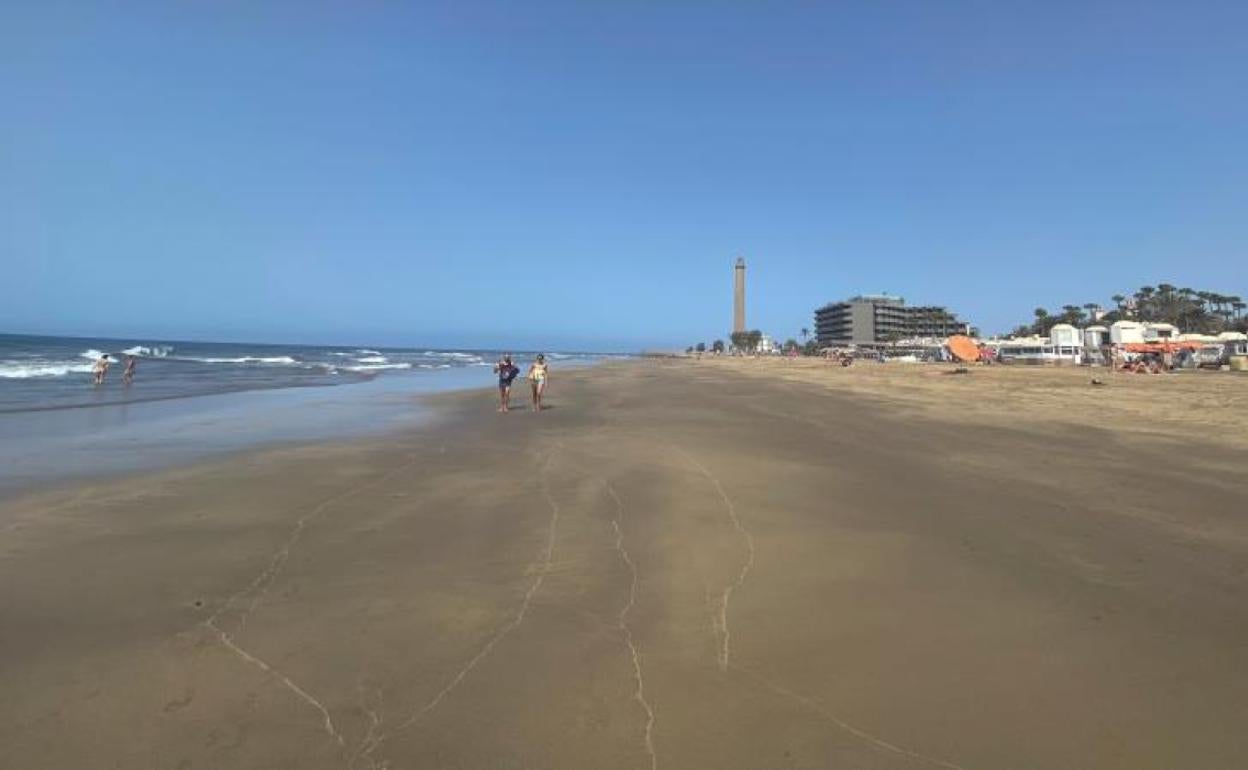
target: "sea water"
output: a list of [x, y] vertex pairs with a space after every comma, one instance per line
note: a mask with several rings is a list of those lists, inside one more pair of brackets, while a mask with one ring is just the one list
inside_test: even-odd
[[[167, 466], [226, 451], [281, 442], [358, 436], [413, 425], [428, 417], [414, 397], [424, 393], [495, 385], [493, 366], [501, 351], [378, 347], [317, 346], [71, 338], [0, 335], [0, 495], [59, 479]], [[593, 353], [546, 352], [553, 368], [584, 366], [612, 357]], [[92, 367], [104, 352], [114, 361], [102, 386], [92, 385]], [[137, 357], [136, 377], [130, 386], [122, 383], [125, 356]], [[535, 353], [511, 351], [523, 371]]]
[[[503, 352], [491, 350], [445, 350], [424, 348], [352, 347], [160, 341], [0, 335], [0, 412], [78, 408], [245, 391], [315, 386], [321, 387], [359, 383], [381, 376], [415, 376], [454, 368], [483, 368], [487, 373]], [[597, 361], [602, 356], [586, 353], [551, 352], [546, 354], [556, 366]], [[103, 386], [91, 385], [94, 362], [107, 353], [112, 363]], [[123, 386], [122, 375], [127, 354], [137, 358], [136, 376], [133, 385]], [[514, 352], [520, 365], [533, 357], [534, 352]]]

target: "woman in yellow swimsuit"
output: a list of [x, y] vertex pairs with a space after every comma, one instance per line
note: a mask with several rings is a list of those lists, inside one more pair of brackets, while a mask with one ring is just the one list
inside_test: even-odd
[[548, 379], [548, 367], [543, 354], [538, 354], [535, 361], [530, 367], [528, 374], [531, 384], [533, 409], [538, 412], [543, 408], [542, 400]]

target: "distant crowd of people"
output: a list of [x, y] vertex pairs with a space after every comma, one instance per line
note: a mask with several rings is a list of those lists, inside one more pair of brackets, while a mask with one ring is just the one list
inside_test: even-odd
[[[93, 368], [93, 386], [102, 386], [105, 382], [108, 371], [112, 363], [109, 354], [105, 353], [100, 356]], [[123, 385], [128, 386], [132, 384], [136, 373], [138, 359], [136, 355], [126, 354], [122, 378]]]

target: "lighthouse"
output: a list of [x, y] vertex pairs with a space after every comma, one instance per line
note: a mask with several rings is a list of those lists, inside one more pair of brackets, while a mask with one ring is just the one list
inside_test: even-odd
[[734, 300], [733, 333], [746, 331], [745, 310], [745, 261], [743, 257], [738, 257], [734, 270]]

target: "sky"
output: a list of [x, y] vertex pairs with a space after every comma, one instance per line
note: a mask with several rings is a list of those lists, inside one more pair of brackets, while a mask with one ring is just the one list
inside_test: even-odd
[[740, 254], [748, 261], [748, 325], [783, 339], [810, 325], [814, 308], [857, 293], [890, 292], [913, 302], [943, 304], [988, 332], [1029, 320], [1035, 307], [1100, 301], [1158, 281], [1248, 296], [1248, 2], [897, 1], [792, 3], [676, 2], [255, 2], [109, 3], [0, 0], [0, 331], [179, 339], [620, 350], [677, 346], [727, 337], [732, 317], [732, 264]]

